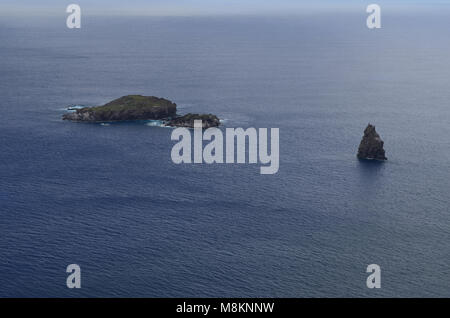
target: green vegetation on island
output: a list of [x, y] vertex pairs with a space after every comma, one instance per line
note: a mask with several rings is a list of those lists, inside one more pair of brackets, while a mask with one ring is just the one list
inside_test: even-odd
[[63, 120], [94, 122], [115, 121], [137, 120], [154, 119], [167, 119], [176, 116], [176, 104], [166, 99], [152, 96], [131, 95], [127, 95], [112, 101], [102, 106], [91, 107], [87, 107], [75, 110], [74, 112], [63, 115]]

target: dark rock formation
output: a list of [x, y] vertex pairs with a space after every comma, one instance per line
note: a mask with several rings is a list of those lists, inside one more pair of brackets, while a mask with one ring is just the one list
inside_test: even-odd
[[168, 100], [152, 96], [128, 95], [112, 101], [102, 106], [92, 107], [87, 107], [75, 110], [74, 112], [63, 115], [63, 120], [94, 122], [116, 121], [137, 120], [144, 120], [153, 119], [157, 120], [162, 119], [169, 119], [174, 116], [176, 116], [176, 104]]
[[176, 104], [166, 99], [151, 96], [131, 95], [127, 95], [112, 101], [102, 106], [90, 107], [85, 107], [81, 108], [73, 106], [69, 106], [68, 110], [74, 111], [63, 115], [62, 119], [67, 120], [83, 122], [102, 122], [119, 121], [142, 120], [163, 120], [166, 126], [181, 127], [194, 127], [194, 120], [202, 120], [202, 124], [203, 128], [216, 127], [220, 125], [219, 117], [211, 114], [187, 114], [183, 116], [177, 116]]
[[194, 121], [197, 120], [201, 120], [202, 122], [202, 128], [205, 128], [216, 127], [220, 125], [220, 121], [218, 117], [214, 115], [210, 114], [192, 114], [190, 113], [183, 116], [177, 117], [170, 120], [166, 123], [167, 126], [180, 127], [184, 127], [193, 128], [194, 126]]
[[358, 151], [357, 158], [361, 159], [387, 160], [385, 155], [384, 143], [375, 129], [375, 126], [369, 124], [364, 131], [364, 135], [361, 141]]

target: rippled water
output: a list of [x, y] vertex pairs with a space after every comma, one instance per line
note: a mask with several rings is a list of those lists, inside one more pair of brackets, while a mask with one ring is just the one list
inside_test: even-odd
[[[0, 296], [411, 296], [450, 296], [450, 213], [449, 209], [450, 127], [450, 43], [448, 39], [449, 16], [427, 12], [421, 15], [385, 14], [382, 30], [370, 31], [365, 26], [365, 15], [343, 13], [290, 17], [151, 18], [85, 17], [82, 30], [67, 30], [63, 19], [0, 19]], [[179, 113], [204, 112], [217, 114], [227, 127], [280, 127], [280, 171], [275, 175], [259, 175], [259, 165], [174, 165], [170, 159], [170, 130], [139, 122], [105, 125], [64, 122], [60, 119], [66, 105], [99, 105], [126, 94], [154, 95], [171, 99], [179, 105]], [[385, 142], [388, 163], [358, 162], [355, 155], [366, 123], [374, 123]], [[67, 290], [65, 267], [74, 262], [82, 268], [82, 289]], [[366, 289], [366, 266], [375, 262], [382, 267], [382, 289]]]

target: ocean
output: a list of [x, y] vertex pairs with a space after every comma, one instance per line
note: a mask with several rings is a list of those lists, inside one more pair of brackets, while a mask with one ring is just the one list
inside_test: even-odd
[[[317, 12], [288, 16], [245, 16], [167, 17], [83, 16], [82, 29], [67, 29], [65, 17], [0, 17], [0, 297], [439, 297], [450, 297], [450, 106], [450, 20], [445, 12], [386, 11], [381, 29], [368, 30], [364, 8], [359, 12]], [[171, 159], [171, 129], [130, 122], [110, 125], [75, 123], [60, 120], [69, 105], [100, 105], [127, 94], [154, 95], [176, 101], [179, 113], [197, 112], [217, 114], [226, 127], [280, 128], [280, 168], [275, 175], [260, 175], [260, 164], [174, 164]], [[373, 123], [385, 143], [387, 163], [357, 161], [356, 152], [367, 123]], [[81, 289], [66, 288], [66, 267], [70, 264], [81, 265]], [[370, 289], [366, 286], [368, 264], [380, 265], [382, 289]]]

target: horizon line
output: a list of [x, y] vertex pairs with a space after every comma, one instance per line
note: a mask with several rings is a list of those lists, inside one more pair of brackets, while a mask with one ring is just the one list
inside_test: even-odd
[[[205, 9], [203, 8], [175, 9], [167, 7], [152, 8], [148, 7], [138, 9], [120, 8], [107, 8], [103, 9], [90, 7], [86, 8], [81, 7], [82, 14], [86, 16], [103, 16], [156, 17], [184, 17], [227, 16], [292, 16], [334, 12], [338, 13], [344, 11], [353, 12], [365, 10], [367, 4], [348, 4], [344, 5], [340, 4], [326, 5], [322, 4], [310, 5], [299, 4], [293, 7], [276, 9], [270, 8], [260, 8], [256, 10], [249, 8], [234, 10]], [[0, 16], [23, 17], [53, 17], [67, 16], [65, 5], [48, 7], [12, 6], [0, 4]], [[439, 8], [431, 3], [418, 3], [403, 5], [396, 3], [391, 4], [384, 4], [383, 7], [390, 12], [410, 12], [419, 9], [439, 13], [443, 7], [450, 8], [450, 3], [439, 3]]]

